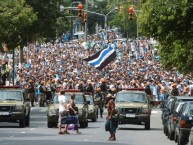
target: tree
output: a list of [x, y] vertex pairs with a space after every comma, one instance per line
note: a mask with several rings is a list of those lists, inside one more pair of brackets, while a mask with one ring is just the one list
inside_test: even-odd
[[174, 67], [183, 73], [187, 74], [193, 72], [193, 64], [191, 63], [193, 60], [193, 54], [192, 56], [193, 46], [192, 42], [193, 36], [193, 20], [191, 19], [193, 11], [193, 2], [190, 2], [187, 0], [178, 1], [174, 0], [157, 0], [155, 1], [151, 0], [147, 0], [142, 8], [143, 13], [140, 15], [138, 20], [140, 27], [141, 32], [146, 36], [150, 36], [154, 38], [159, 41], [160, 46], [159, 50], [162, 62], [165, 68], [170, 69]]
[[[104, 16], [99, 16], [95, 14], [88, 14], [88, 20], [89, 18], [88, 27], [89, 31], [91, 34], [95, 33], [95, 29], [96, 23], [97, 23], [104, 28]], [[96, 12], [101, 14], [105, 14], [109, 11], [106, 9], [107, 3], [107, 1], [96, 1], [93, 6], [88, 9], [91, 11]]]
[[134, 8], [139, 10], [141, 6], [142, 2], [141, 0], [113, 0], [108, 2], [107, 8], [112, 7], [112, 5], [117, 6], [119, 7], [119, 11], [116, 14], [114, 18], [114, 19], [111, 20], [109, 24], [112, 26], [121, 27], [122, 33], [124, 37], [128, 36], [137, 36], [137, 15], [134, 15], [133, 19], [131, 20], [128, 19], [128, 11], [129, 9], [133, 4]]
[[12, 49], [18, 46], [21, 42], [28, 34], [25, 34], [24, 36], [24, 30], [30, 25], [37, 19], [36, 15], [31, 7], [25, 3], [25, 0], [7, 0], [5, 1], [0, 1], [0, 44], [4, 44], [3, 43], [7, 44], [8, 48], [11, 49]]

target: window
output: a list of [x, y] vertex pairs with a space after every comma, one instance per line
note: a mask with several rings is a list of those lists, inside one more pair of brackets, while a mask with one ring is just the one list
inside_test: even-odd
[[23, 95], [21, 91], [0, 91], [0, 100], [18, 100], [19, 101], [23, 100]]
[[114, 101], [119, 102], [137, 102], [146, 103], [147, 102], [147, 98], [146, 98], [145, 94], [140, 93], [142, 94], [132, 93], [118, 93], [116, 97], [116, 100]]

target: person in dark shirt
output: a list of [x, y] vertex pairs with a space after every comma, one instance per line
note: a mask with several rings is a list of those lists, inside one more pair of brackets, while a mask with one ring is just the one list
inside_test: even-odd
[[97, 117], [98, 119], [98, 113], [99, 115], [98, 111], [99, 112], [98, 110], [100, 110], [100, 117], [103, 118], [103, 99], [104, 101], [103, 96], [101, 92], [101, 89], [99, 88], [98, 87], [94, 96], [94, 99], [95, 105], [97, 109]]
[[145, 86], [145, 91], [150, 101], [150, 103], [153, 107], [154, 106], [152, 92], [150, 87], [150, 83], [148, 81]]
[[92, 85], [92, 82], [90, 81], [88, 81], [86, 87], [85, 85], [85, 90], [86, 92], [90, 92], [90, 93], [94, 94], [94, 89]]
[[171, 95], [174, 96], [178, 96], [179, 94], [178, 88], [177, 87], [177, 83], [174, 83], [172, 86]]
[[33, 82], [33, 80], [29, 80], [29, 83], [27, 89], [28, 93], [28, 97], [30, 100], [32, 108], [33, 107], [34, 107], [35, 93], [35, 88]]
[[101, 85], [99, 86], [101, 90], [101, 92], [104, 98], [104, 101], [103, 101], [105, 108], [106, 106], [106, 97], [108, 93], [108, 87], [106, 83], [106, 81], [103, 77], [100, 81], [101, 81]]

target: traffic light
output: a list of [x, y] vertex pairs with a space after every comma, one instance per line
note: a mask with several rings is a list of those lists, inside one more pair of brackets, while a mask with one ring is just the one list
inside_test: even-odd
[[130, 7], [128, 11], [129, 13], [129, 17], [128, 15], [129, 20], [132, 20], [134, 16], [134, 8], [132, 7]]
[[68, 13], [71, 14], [71, 10], [69, 9], [68, 8]]
[[86, 23], [88, 18], [88, 14], [86, 13], [84, 13], [84, 22]]
[[78, 15], [79, 17], [83, 17], [82, 11], [83, 7], [82, 4], [79, 4], [78, 7]]

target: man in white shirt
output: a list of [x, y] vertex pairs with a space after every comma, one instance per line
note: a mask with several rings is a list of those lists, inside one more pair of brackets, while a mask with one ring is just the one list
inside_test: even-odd
[[65, 93], [62, 89], [60, 92], [60, 95], [58, 96], [59, 106], [59, 115], [58, 126], [59, 130], [58, 134], [64, 134], [64, 133], [66, 130], [66, 128], [64, 132], [61, 131], [61, 127], [62, 123], [61, 121], [63, 116], [64, 117], [67, 113], [67, 104], [66, 100]]

